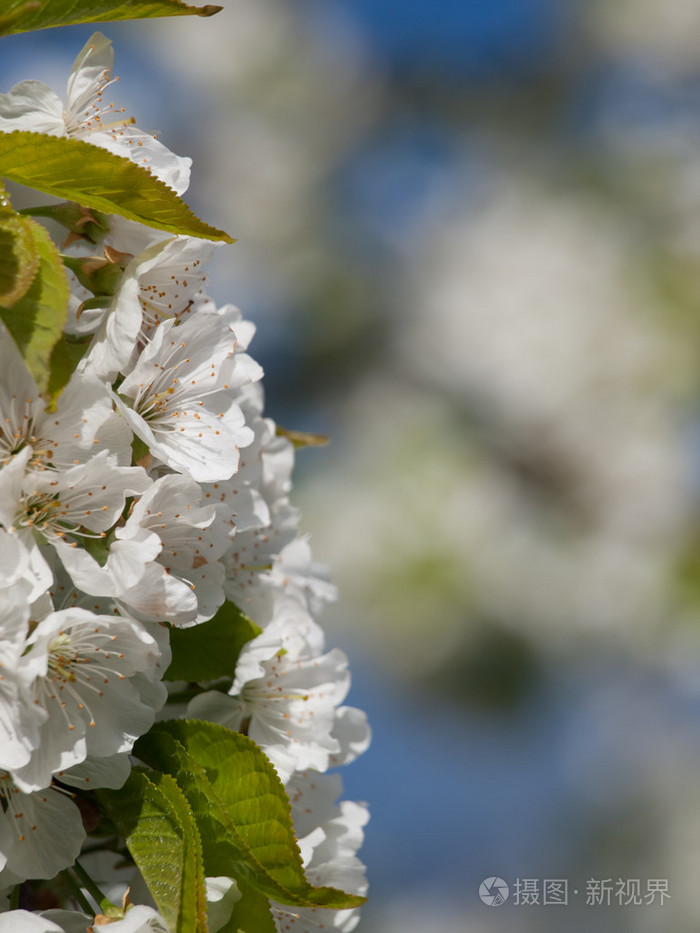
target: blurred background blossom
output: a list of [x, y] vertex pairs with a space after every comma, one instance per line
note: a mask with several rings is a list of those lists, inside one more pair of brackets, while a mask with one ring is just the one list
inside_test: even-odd
[[[633, 931], [696, 931], [700, 915], [696, 878], [700, 869], [700, 501], [700, 0], [567, 0], [352, 0], [226, 0], [224, 13], [208, 21], [180, 19], [104, 26], [115, 45], [122, 103], [174, 151], [195, 158], [189, 201], [201, 215], [240, 237], [234, 248], [215, 255], [208, 288], [220, 302], [234, 300], [259, 327], [252, 351], [265, 368], [269, 414], [287, 427], [331, 434], [331, 446], [299, 454], [297, 495], [317, 558], [330, 564], [342, 601], [325, 616], [330, 641], [349, 651], [355, 676], [351, 701], [369, 711], [375, 744], [346, 774], [346, 795], [369, 802], [373, 815], [363, 852], [373, 889], [360, 928], [366, 933], [487, 933], [501, 929]], [[0, 69], [3, 91], [23, 78], [42, 78], [59, 91], [90, 28], [4, 38]], [[570, 906], [483, 906], [478, 883], [494, 874], [506, 880], [568, 878]], [[586, 906], [587, 880], [668, 879], [670, 898], [663, 906]]]

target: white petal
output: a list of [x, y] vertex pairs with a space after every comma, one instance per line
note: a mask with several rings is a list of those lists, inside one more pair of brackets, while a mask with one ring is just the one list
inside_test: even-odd
[[337, 740], [340, 746], [340, 751], [331, 755], [331, 765], [335, 767], [347, 764], [366, 751], [371, 742], [371, 731], [364, 711], [355, 707], [341, 706], [336, 709], [333, 735]]
[[244, 712], [240, 702], [236, 699], [218, 691], [206, 691], [194, 697], [187, 706], [187, 718], [191, 719], [208, 721], [220, 724], [234, 731], [238, 730], [244, 717]]
[[64, 933], [85, 933], [89, 926], [93, 921], [93, 917], [77, 911], [58, 909], [50, 909], [52, 910], [42, 911], [37, 915], [44, 919], [57, 924]]
[[[22, 878], [52, 878], [60, 871], [73, 864], [79, 853], [85, 835], [79, 809], [62, 794], [52, 789], [35, 793], [20, 795], [22, 816], [16, 819], [10, 817], [14, 840], [8, 856], [7, 868]], [[3, 817], [8, 818], [9, 810]]]
[[155, 560], [162, 551], [162, 542], [156, 533], [138, 525], [135, 529], [131, 527], [128, 536], [124, 533], [126, 528], [118, 528], [115, 533], [117, 539], [111, 545], [106, 568], [117, 584], [117, 593], [122, 593], [138, 584], [144, 574], [146, 564]]
[[64, 772], [57, 775], [64, 784], [85, 789], [98, 788], [106, 788], [117, 789], [121, 788], [129, 776], [131, 769], [131, 764], [128, 753], [120, 753], [109, 756], [99, 757], [91, 756], [81, 763]]
[[111, 574], [96, 561], [94, 557], [85, 550], [79, 547], [74, 547], [62, 540], [58, 539], [53, 541], [53, 546], [65, 569], [75, 585], [87, 593], [96, 596], [114, 596], [118, 590], [118, 586]]
[[32, 447], [25, 447], [0, 469], [0, 522], [8, 530], [12, 530], [17, 513], [18, 506], [22, 493], [22, 487], [28, 462], [32, 455]]
[[39, 745], [39, 727], [43, 721], [36, 716], [40, 711], [33, 709], [28, 697], [21, 696], [20, 687], [9, 674], [0, 679], [0, 768], [14, 773], [16, 769], [20, 769], [27, 765], [31, 758], [32, 753]]
[[[22, 592], [28, 602], [33, 603], [41, 598], [53, 582], [53, 576], [49, 565], [43, 555], [46, 549], [39, 546], [35, 540], [31, 529], [22, 529], [7, 536], [15, 541], [13, 561], [17, 558], [16, 567], [22, 567], [22, 576], [16, 576], [16, 571], [13, 567], [12, 577], [8, 574], [4, 582], [11, 584]], [[0, 532], [0, 540], [6, 544], [5, 536]]]
[[64, 468], [84, 461], [104, 449], [110, 453], [119, 465], [126, 466], [131, 464], [131, 433], [125, 423], [113, 410], [111, 391], [93, 375], [75, 372], [60, 396], [56, 412], [51, 415], [48, 426], [43, 426], [43, 433], [54, 442], [52, 466]]
[[140, 165], [181, 196], [189, 186], [192, 161], [189, 157], [182, 157], [175, 154], [151, 135], [135, 127], [127, 126], [111, 132], [92, 132], [88, 141], [122, 157], [126, 157]]
[[111, 41], [99, 32], [95, 32], [81, 50], [74, 62], [67, 84], [66, 110], [73, 119], [81, 119], [99, 93], [99, 88], [105, 79], [105, 73], [110, 74], [113, 67], [114, 55]]
[[[23, 652], [25, 639], [28, 635], [29, 609], [29, 602], [20, 588], [8, 588], [0, 589], [0, 682], [4, 675], [11, 672]], [[0, 564], [3, 570], [4, 566]]]
[[15, 85], [9, 93], [0, 95], [0, 130], [8, 132], [16, 130], [40, 132], [52, 135], [65, 135], [65, 126], [63, 116], [63, 106], [59, 97], [46, 85], [39, 81], [28, 80]]
[[194, 620], [197, 614], [197, 599], [191, 587], [176, 577], [167, 573], [163, 567], [156, 563], [150, 563], [145, 567], [143, 576], [136, 585], [118, 595], [118, 600], [126, 605], [130, 614], [140, 619], [168, 621], [176, 625], [184, 625]]
[[32, 753], [29, 761], [26, 765], [13, 769], [11, 773], [18, 788], [28, 794], [50, 786], [53, 774], [73, 766], [84, 760], [87, 753], [87, 748], [84, 734], [75, 736], [54, 714], [49, 720], [42, 731], [38, 745]]
[[166, 239], [153, 244], [137, 256], [127, 265], [109, 311], [91, 344], [88, 352], [81, 363], [81, 368], [103, 378], [112, 380], [118, 372], [125, 368], [131, 356], [141, 329], [143, 315], [140, 300], [140, 285], [139, 278], [158, 262], [160, 254], [171, 239]]
[[64, 927], [60, 926], [48, 918], [23, 910], [12, 910], [12, 911], [0, 914], [0, 933], [65, 933]]
[[235, 881], [229, 877], [218, 876], [205, 878], [207, 909], [207, 921], [209, 933], [217, 933], [229, 920], [235, 904], [241, 899], [242, 895]]

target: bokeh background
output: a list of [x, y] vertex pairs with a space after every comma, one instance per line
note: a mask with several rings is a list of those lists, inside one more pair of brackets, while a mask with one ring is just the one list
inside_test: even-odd
[[[369, 711], [375, 743], [344, 775], [347, 797], [369, 801], [372, 815], [363, 852], [372, 886], [361, 933], [490, 933], [494, 931], [696, 931], [700, 915], [700, 0], [224, 0], [225, 11], [210, 20], [185, 18], [102, 26], [115, 45], [120, 103], [170, 148], [195, 160], [188, 202], [205, 218], [240, 238], [212, 262], [209, 290], [219, 301], [234, 301], [259, 327], [252, 351], [265, 368], [269, 415], [288, 428], [331, 434], [330, 446], [299, 453], [296, 493], [317, 558], [331, 565], [342, 599], [325, 617], [330, 642], [347, 650], [355, 674], [350, 702]], [[0, 89], [26, 78], [42, 78], [61, 93], [73, 58], [93, 30], [81, 27], [1, 40]], [[480, 881], [494, 875], [506, 879], [568, 879], [570, 905], [486, 907], [477, 896]], [[661, 905], [587, 906], [586, 883], [604, 880], [665, 879], [671, 897]]]

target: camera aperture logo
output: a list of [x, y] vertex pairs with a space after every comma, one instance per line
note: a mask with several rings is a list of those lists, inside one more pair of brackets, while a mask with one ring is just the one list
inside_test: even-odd
[[484, 880], [479, 887], [479, 896], [483, 903], [490, 907], [499, 906], [505, 903], [509, 895], [509, 888], [507, 883], [503, 879], [493, 876]]

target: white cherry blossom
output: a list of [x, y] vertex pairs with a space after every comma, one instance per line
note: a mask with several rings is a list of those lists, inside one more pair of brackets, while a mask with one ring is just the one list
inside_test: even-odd
[[133, 126], [134, 120], [124, 115], [124, 110], [106, 102], [104, 96], [107, 89], [119, 80], [111, 77], [114, 57], [111, 42], [97, 31], [88, 41], [76, 58], [68, 80], [65, 105], [47, 85], [35, 80], [20, 81], [9, 93], [0, 95], [0, 131], [22, 130], [69, 137], [91, 143], [140, 164], [180, 194], [188, 189], [191, 159], [176, 156], [149, 134]]
[[[212, 617], [224, 600], [223, 587], [224, 569], [218, 559], [230, 546], [228, 528], [220, 519], [214, 505], [200, 505], [202, 491], [199, 485], [188, 477], [178, 474], [170, 474], [159, 478], [134, 506], [125, 526], [117, 531], [120, 540], [127, 543], [132, 535], [146, 530], [160, 537], [161, 547], [156, 563], [146, 578], [129, 591], [119, 594], [119, 600], [146, 617], [166, 619], [177, 624], [195, 624]], [[164, 577], [157, 589], [164, 593], [173, 591], [167, 602], [177, 600], [179, 604], [177, 617], [170, 615], [166, 606], [153, 608], [153, 582], [156, 572]], [[196, 613], [194, 618], [183, 618], [183, 609], [192, 605], [192, 593], [195, 599]], [[148, 613], [141, 599], [141, 595], [148, 603]]]
[[221, 244], [199, 238], [178, 236], [168, 240], [158, 254], [158, 262], [146, 266], [144, 262], [136, 268], [142, 317], [141, 335], [144, 341], [148, 340], [159, 323], [173, 318], [181, 319], [190, 313], [203, 296], [203, 288], [207, 278], [203, 268]]
[[210, 482], [229, 478], [237, 470], [240, 449], [253, 441], [253, 433], [246, 424], [242, 410], [235, 402], [234, 391], [237, 387], [261, 376], [261, 369], [244, 353], [236, 353], [235, 337], [226, 321], [216, 315], [206, 314], [188, 319], [178, 326], [177, 321], [166, 321], [156, 328], [152, 341], [144, 350], [134, 368], [124, 380], [115, 399], [132, 430], [146, 443], [152, 455], [171, 468], [201, 482]]
[[[131, 369], [136, 357], [151, 338], [160, 321], [183, 318], [203, 302], [202, 289], [206, 278], [202, 269], [219, 244], [210, 241], [186, 236], [164, 237], [160, 234], [147, 237], [146, 245], [142, 245], [143, 237], [137, 236], [140, 225], [130, 224], [117, 218], [111, 221], [116, 233], [107, 239], [118, 244], [118, 250], [128, 255], [134, 249], [138, 250], [127, 264], [109, 308], [103, 315], [83, 368], [103, 378], [113, 378], [117, 372]], [[76, 324], [75, 331], [84, 329]], [[94, 320], [91, 329], [96, 327]]]
[[89, 592], [93, 583], [96, 594], [111, 595], [111, 590], [103, 590], [104, 573], [93, 557], [77, 546], [88, 538], [102, 539], [121, 515], [127, 497], [139, 494], [152, 484], [142, 468], [117, 466], [106, 451], [102, 451], [88, 461], [64, 471], [46, 470], [26, 470], [33, 456], [32, 447], [24, 447], [0, 472], [0, 523], [15, 536], [25, 550], [39, 584], [45, 589], [51, 584], [51, 572], [42, 553], [41, 543], [47, 542], [54, 547], [77, 584]]
[[30, 636], [20, 664], [32, 676], [29, 707], [45, 711], [46, 717], [40, 727], [40, 740], [28, 764], [11, 770], [15, 783], [26, 792], [48, 786], [53, 775], [83, 762], [87, 756], [106, 757], [130, 750], [136, 738], [148, 730], [166, 696], [164, 687], [142, 694], [141, 683], [160, 679], [166, 665], [161, 665], [160, 651], [154, 639], [138, 622], [124, 617], [97, 615], [83, 609], [73, 608], [52, 613], [39, 623]]
[[296, 769], [310, 768], [324, 772], [329, 766], [330, 756], [340, 751], [339, 741], [332, 735], [335, 710], [350, 689], [346, 655], [337, 648], [322, 655], [320, 629], [296, 603], [289, 603], [263, 632], [244, 647], [239, 657], [234, 681], [228, 695], [213, 691], [198, 695], [188, 705], [188, 715], [194, 718], [211, 719], [235, 730], [246, 729], [249, 736], [263, 749], [285, 783]]

